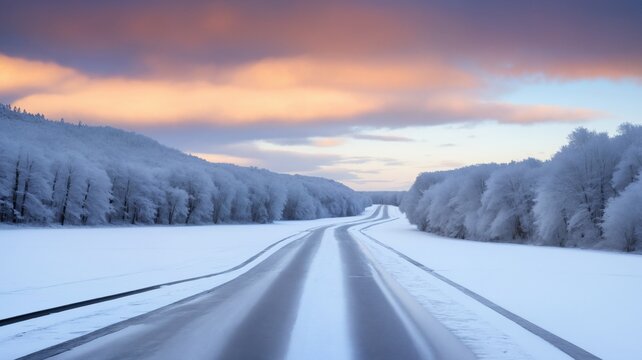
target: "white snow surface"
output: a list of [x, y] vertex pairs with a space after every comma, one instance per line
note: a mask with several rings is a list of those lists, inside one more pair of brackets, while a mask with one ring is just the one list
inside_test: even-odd
[[289, 236], [297, 235], [273, 248], [243, 268], [227, 274], [171, 286], [123, 298], [63, 312], [6, 326], [0, 327], [0, 359], [12, 359], [82, 335], [125, 319], [139, 315], [220, 285], [240, 275], [288, 243], [307, 234], [306, 230], [323, 225], [356, 221], [371, 215], [377, 207], [369, 207], [360, 217], [330, 218], [306, 221], [285, 221], [264, 225], [255, 224], [170, 227], [158, 226], [142, 227], [68, 228], [49, 228], [43, 229], [9, 228], [0, 229], [0, 298], [0, 319], [47, 308], [176, 280], [218, 272], [234, 267], [274, 243]]
[[[588, 250], [491, 243], [450, 239], [417, 231], [395, 207], [389, 207], [390, 215], [399, 219], [368, 228], [364, 232], [516, 314], [604, 359], [631, 359], [642, 353], [639, 336], [642, 332], [642, 256]], [[229, 269], [283, 238], [296, 234], [290, 241], [305, 235], [305, 230], [318, 226], [358, 220], [370, 215], [376, 207], [371, 207], [360, 217], [275, 223], [271, 225], [218, 225], [214, 226], [41, 229], [11, 228], [0, 231], [0, 317], [7, 317], [45, 308], [165, 282]], [[361, 235], [358, 230], [371, 224], [363, 224], [350, 231], [371, 249], [377, 260], [423, 305], [482, 359], [568, 359], [566, 355], [504, 317]], [[243, 268], [228, 274], [167, 287], [149, 292], [51, 315], [0, 328], [0, 359], [11, 359], [68, 340], [128, 318], [139, 315], [232, 280], [289, 242], [285, 241]], [[331, 310], [341, 308], [341, 288], [334, 285], [339, 273], [321, 271], [324, 266], [337, 268], [337, 245], [329, 229], [311, 266], [311, 277], [307, 279], [301, 305], [318, 307], [320, 311], [313, 319], [298, 319], [292, 333], [299, 339], [316, 340], [305, 323], [324, 323], [346, 330], [340, 315]], [[348, 347], [335, 341], [337, 356]], [[296, 359], [297, 349], [294, 345], [289, 355]], [[316, 337], [331, 341], [332, 336]]]
[[[396, 208], [390, 207], [390, 215], [400, 219], [368, 228], [365, 233], [516, 314], [604, 359], [633, 359], [642, 354], [642, 308], [639, 304], [642, 297], [642, 257], [637, 255], [588, 250], [480, 242], [445, 238], [416, 230]], [[402, 285], [482, 358], [493, 359], [563, 359], [567, 356], [495, 312], [373, 242], [361, 235], [362, 240], [376, 252], [378, 259]]]
[[312, 262], [306, 278], [296, 321], [293, 328], [287, 356], [288, 360], [306, 359], [310, 360], [339, 359], [348, 359], [352, 357], [350, 339], [345, 289], [342, 276], [342, 265], [338, 241], [333, 235], [335, 227], [325, 230], [320, 246]]

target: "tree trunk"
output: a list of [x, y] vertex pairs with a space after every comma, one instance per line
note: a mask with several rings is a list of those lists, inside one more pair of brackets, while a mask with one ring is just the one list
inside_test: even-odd
[[89, 191], [90, 191], [91, 183], [92, 182], [88, 181], [87, 184], [86, 192], [83, 199], [82, 209], [81, 216], [81, 221], [84, 226], [87, 222], [88, 218], [87, 209], [87, 203]]
[[17, 210], [18, 192], [19, 188], [20, 170], [20, 156], [16, 164], [15, 173], [15, 179], [12, 197], [12, 220], [14, 223], [17, 222]]
[[66, 191], [63, 203], [63, 205], [61, 213], [61, 225], [64, 226], [66, 219], [66, 215], [68, 204], [70, 190], [71, 180], [71, 169], [67, 178], [66, 189]]
[[125, 192], [125, 197], [123, 205], [123, 212], [122, 219], [123, 223], [125, 222], [127, 215], [129, 211], [129, 197], [130, 183], [131, 179], [128, 178], [128, 179]]

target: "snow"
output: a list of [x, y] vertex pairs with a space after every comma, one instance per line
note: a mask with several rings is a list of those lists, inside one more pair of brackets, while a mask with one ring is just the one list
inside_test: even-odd
[[407, 215], [409, 221], [421, 230], [448, 237], [497, 242], [539, 244], [572, 248], [609, 249], [628, 252], [642, 252], [642, 202], [640, 198], [642, 187], [642, 125], [621, 124], [615, 136], [579, 128], [569, 135], [568, 142], [549, 160], [543, 162], [533, 159], [501, 164], [478, 164], [452, 170], [421, 173], [400, 202], [400, 207]]
[[[450, 239], [418, 231], [396, 208], [390, 207], [392, 216], [401, 218], [364, 230], [367, 234], [516, 314], [598, 356], [607, 359], [630, 359], [636, 354], [642, 353], [642, 343], [638, 340], [642, 330], [642, 308], [638, 305], [642, 295], [642, 256], [585, 250], [480, 242]], [[379, 259], [395, 277], [448, 327], [461, 337], [483, 358], [540, 358], [551, 359], [564, 357], [524, 330], [450, 286], [413, 266], [362, 236], [362, 240], [379, 254]]]
[[298, 315], [293, 328], [287, 358], [292, 360], [301, 359], [346, 359], [351, 358], [352, 347], [348, 340], [350, 339], [345, 289], [343, 284], [342, 265], [337, 239], [333, 237], [334, 227], [325, 230], [320, 246], [309, 268], [300, 303]]
[[[399, 219], [372, 226], [368, 222], [354, 227], [350, 232], [367, 246], [378, 262], [414, 297], [482, 359], [569, 359], [566, 355], [538, 337], [453, 287], [404, 260], [360, 233], [359, 229], [365, 228], [364, 233], [401, 252], [457, 283], [566, 340], [602, 358], [609, 359], [629, 359], [642, 352], [639, 336], [642, 332], [642, 309], [639, 305], [642, 293], [642, 257], [630, 254], [449, 239], [416, 230], [395, 207], [389, 207], [391, 216]], [[281, 239], [294, 235], [241, 269], [223, 275], [166, 287], [145, 293], [46, 316], [0, 328], [0, 359], [11, 359], [82, 335], [122, 320], [142, 314], [230, 281], [312, 228], [364, 219], [375, 211], [373, 206], [360, 217], [280, 222], [270, 225], [225, 225], [209, 226], [45, 229], [0, 229], [0, 272], [11, 275], [0, 278], [0, 313], [2, 318], [44, 308], [169, 281], [221, 271], [239, 264]], [[337, 241], [333, 237], [333, 227], [326, 230], [305, 282], [288, 358], [298, 358], [299, 350], [322, 344], [318, 358], [345, 358], [350, 351], [344, 289], [341, 282], [342, 270]]]
[[0, 328], [0, 359], [13, 358], [71, 339], [122, 320], [136, 316], [222, 284], [240, 275], [288, 243], [307, 234], [306, 230], [329, 224], [349, 222], [368, 217], [376, 207], [370, 207], [360, 217], [332, 218], [304, 221], [284, 221], [266, 225], [170, 226], [116, 228], [26, 229], [17, 228], [0, 230], [0, 273], [12, 275], [0, 277], [0, 317], [4, 318], [59, 305], [171, 281], [225, 270], [241, 263], [272, 244], [288, 236], [297, 235], [273, 248], [243, 268], [227, 274], [171, 286], [144, 293], [6, 326]]
[[38, 115], [25, 113], [0, 103], [0, 207], [0, 223], [80, 225], [123, 224], [201, 224], [224, 223], [268, 223], [278, 220], [307, 220], [325, 217], [358, 215], [369, 203], [369, 199], [338, 182], [324, 178], [274, 173], [264, 169], [242, 167], [229, 164], [213, 164], [164, 146], [149, 138], [109, 127], [79, 126], [49, 121]]

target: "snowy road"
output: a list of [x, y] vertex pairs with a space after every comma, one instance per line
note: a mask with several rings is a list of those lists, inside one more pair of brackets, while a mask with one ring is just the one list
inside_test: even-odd
[[386, 274], [374, 260], [368, 249], [354, 239], [348, 229], [386, 220], [388, 212], [379, 208], [372, 216], [358, 222], [323, 226], [311, 232], [308, 236], [290, 243], [241, 276], [210, 291], [33, 354], [27, 358], [84, 359], [174, 359], [178, 358], [201, 359], [274, 359], [280, 358], [301, 359], [388, 359], [473, 358], [473, 354]]
[[[7, 317], [161, 283], [176, 283], [147, 292], [0, 326], [0, 360], [18, 358], [32, 353], [31, 358], [270, 358], [293, 359], [410, 358], [453, 358], [448, 352], [464, 344], [479, 359], [507, 360], [630, 359], [642, 351], [639, 340], [641, 312], [636, 304], [642, 293], [640, 256], [605, 252], [454, 240], [417, 231], [396, 207], [372, 207], [360, 216], [262, 225], [224, 225], [196, 227], [147, 227], [88, 229], [7, 229], [0, 238], [0, 272], [12, 274], [0, 281], [0, 315]], [[618, 297], [618, 306], [612, 306], [613, 293]]]

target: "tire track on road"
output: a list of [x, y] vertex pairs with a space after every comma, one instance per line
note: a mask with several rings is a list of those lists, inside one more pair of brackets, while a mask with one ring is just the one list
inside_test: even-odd
[[450, 285], [470, 297], [527, 330], [576, 360], [599, 360], [600, 358], [584, 349], [546, 330], [497, 304], [477, 293], [453, 281], [430, 268], [395, 249], [385, 244], [364, 232], [365, 230], [383, 223], [381, 222], [361, 229], [360, 233], [380, 246], [392, 252], [398, 256], [436, 278]]
[[[106, 327], [82, 336], [25, 356], [21, 359], [43, 359], [58, 355], [131, 327], [155, 322], [161, 331], [146, 334], [133, 344], [119, 338], [120, 346], [111, 346], [103, 352], [94, 353], [90, 358], [119, 359], [149, 356], [156, 358], [163, 357], [155, 352], [162, 339], [169, 339], [177, 329], [182, 328], [191, 333], [190, 327], [198, 325], [202, 330], [217, 333], [215, 337], [219, 343], [224, 337], [231, 344], [240, 344], [243, 339], [256, 339], [254, 346], [241, 346], [242, 350], [222, 344], [218, 350], [198, 348], [203, 351], [223, 352], [218, 357], [225, 359], [237, 359], [240, 353], [242, 358], [256, 358], [261, 354], [257, 350], [282, 355], [283, 345], [290, 338], [283, 338], [283, 334], [288, 334], [285, 325], [290, 324], [291, 314], [296, 314], [296, 301], [300, 296], [296, 285], [291, 282], [292, 278], [279, 278], [283, 272], [298, 274], [305, 271], [318, 245], [318, 241], [326, 229], [337, 225], [337, 223], [310, 228], [311, 233], [301, 238], [294, 240], [269, 256], [243, 274], [229, 282], [150, 312]], [[230, 300], [241, 291], [252, 292], [257, 278], [268, 276], [272, 279], [262, 283], [268, 297], [256, 300], [256, 295], [250, 296], [252, 303], [246, 314]], [[218, 320], [204, 325], [196, 313], [207, 313], [207, 309], [218, 306], [225, 308], [229, 311], [219, 311], [216, 316], [207, 318], [226, 319], [231, 324], [238, 319], [243, 319], [238, 329], [222, 333], [211, 326], [218, 327]], [[380, 207], [366, 218], [348, 222], [360, 224], [372, 221], [381, 214], [382, 208]], [[252, 330], [250, 325], [256, 323], [261, 328], [261, 323], [280, 324], [281, 330], [277, 331], [270, 327]], [[279, 297], [279, 293], [286, 289], [286, 285], [292, 285], [287, 298]], [[169, 313], [176, 322], [167, 330], [166, 325], [169, 321]], [[122, 349], [130, 349], [119, 356], [110, 353]], [[265, 313], [272, 319], [267, 322], [261, 318]], [[272, 307], [280, 304], [281, 308], [271, 313]], [[205, 305], [193, 306], [192, 302], [206, 303]], [[229, 319], [230, 314], [236, 314], [233, 319]], [[80, 356], [76, 358], [87, 358], [87, 356]], [[207, 347], [212, 345], [200, 345]]]
[[[5, 318], [0, 320], [0, 327], [42, 317], [52, 314], [84, 307], [91, 305], [114, 300], [139, 294], [160, 289], [164, 287], [190, 282], [218, 276], [230, 273], [243, 268], [276, 246], [286, 241], [298, 237], [296, 236], [306, 237], [305, 233], [313, 231], [324, 226], [317, 226], [299, 232], [279, 240], [271, 244], [259, 252], [242, 262], [228, 269], [213, 273], [152, 285], [145, 287], [81, 301], [49, 308]], [[381, 206], [369, 217], [364, 220], [373, 218], [378, 215], [381, 210]]]

